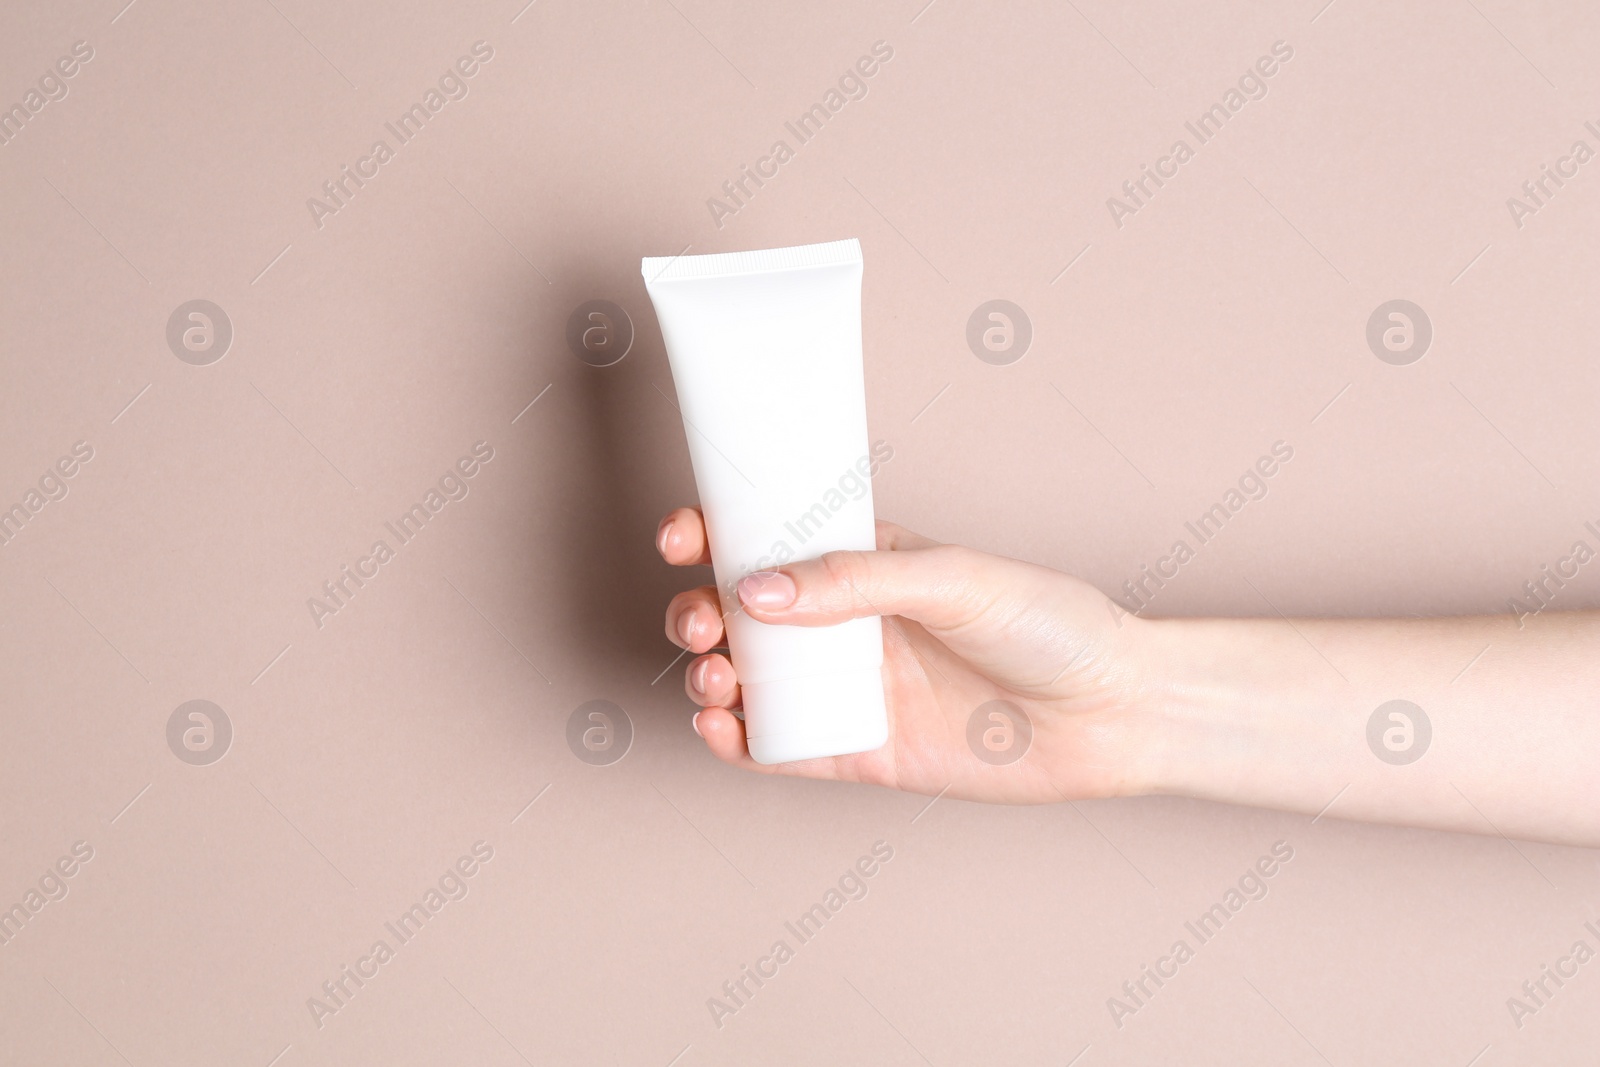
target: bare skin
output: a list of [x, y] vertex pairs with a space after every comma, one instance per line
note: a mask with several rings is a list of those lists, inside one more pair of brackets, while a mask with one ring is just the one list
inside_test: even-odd
[[[889, 741], [875, 752], [765, 766], [748, 755], [734, 665], [717, 648], [725, 643], [721, 605], [711, 584], [679, 593], [665, 611], [667, 638], [697, 654], [686, 669], [686, 693], [700, 708], [693, 725], [718, 759], [758, 772], [860, 782], [913, 792], [1000, 803], [1047, 803], [1070, 799], [1171, 794], [1313, 814], [1600, 847], [1600, 612], [1547, 613], [1523, 622], [1504, 616], [1421, 619], [1143, 619], [1127, 614], [1090, 585], [1054, 570], [931, 540], [888, 523], [878, 523], [878, 552], [837, 552], [740, 581], [738, 609], [771, 624], [817, 626], [869, 615], [883, 615]], [[967, 723], [976, 708], [997, 698], [1022, 708], [1033, 727], [1032, 741], [1020, 761], [997, 767], [976, 758], [967, 743]], [[1380, 759], [1368, 742], [1368, 720], [1379, 706], [1396, 699], [1412, 700], [1427, 714], [1433, 735], [1416, 762], [1398, 765]], [[705, 525], [698, 508], [678, 508], [661, 520], [656, 547], [677, 567], [710, 564]]]

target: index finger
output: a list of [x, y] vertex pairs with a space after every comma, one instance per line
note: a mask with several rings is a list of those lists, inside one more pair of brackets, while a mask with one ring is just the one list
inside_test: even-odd
[[710, 565], [711, 559], [703, 515], [699, 507], [680, 507], [668, 513], [659, 524], [655, 544], [662, 558], [674, 566]]

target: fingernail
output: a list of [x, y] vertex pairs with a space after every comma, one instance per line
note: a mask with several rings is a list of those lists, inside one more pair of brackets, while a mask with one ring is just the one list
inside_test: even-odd
[[777, 609], [789, 606], [796, 599], [797, 591], [795, 584], [789, 576], [780, 572], [755, 572], [746, 576], [738, 582], [737, 591], [740, 599], [746, 606], [767, 609]]
[[692, 668], [690, 676], [690, 685], [702, 696], [707, 695], [707, 678], [711, 661], [703, 659]]
[[703, 737], [703, 736], [698, 725], [698, 720], [701, 714], [702, 713], [697, 711], [691, 720], [691, 725], [697, 735]]
[[670, 521], [662, 526], [658, 533], [657, 542], [658, 551], [665, 559], [669, 537], [675, 523]]
[[694, 614], [691, 608], [681, 613], [677, 621], [677, 629], [680, 637], [685, 647], [692, 645], [694, 636], [693, 620]]

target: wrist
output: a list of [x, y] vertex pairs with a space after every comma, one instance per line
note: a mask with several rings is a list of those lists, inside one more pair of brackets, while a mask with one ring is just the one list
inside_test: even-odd
[[[1325, 784], [1311, 779], [1329, 767], [1310, 755], [1340, 750], [1339, 716], [1329, 713], [1340, 703], [1340, 680], [1323, 666], [1290, 628], [1278, 620], [1163, 619], [1140, 620], [1135, 632], [1133, 700], [1143, 792], [1233, 802], [1281, 805], [1288, 797], [1320, 797]], [[1330, 797], [1341, 783], [1332, 783], [1326, 791]]]

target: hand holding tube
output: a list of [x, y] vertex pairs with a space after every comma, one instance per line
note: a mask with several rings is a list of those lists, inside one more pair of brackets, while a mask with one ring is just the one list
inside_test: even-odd
[[[687, 668], [686, 690], [701, 707], [695, 726], [719, 758], [755, 770], [858, 781], [917, 792], [1014, 803], [1038, 803], [1145, 791], [1148, 785], [1136, 777], [1129, 691], [1118, 681], [1132, 629], [1107, 612], [1105, 598], [1088, 585], [1053, 570], [928, 540], [892, 524], [879, 522], [877, 552], [837, 552], [743, 579], [738, 588], [743, 610], [762, 622], [821, 627], [854, 618], [884, 615], [884, 685], [890, 716], [890, 741], [874, 752], [766, 766], [753, 762], [747, 754], [742, 723], [729, 709], [740, 705], [738, 680], [726, 655], [709, 652], [725, 639], [715, 588], [708, 585], [675, 596], [666, 613], [667, 637], [699, 655]], [[975, 758], [967, 743], [968, 722], [975, 709], [996, 698], [1019, 705], [1034, 724], [1030, 755], [1015, 766], [992, 766]], [[668, 562], [683, 566], [710, 562], [704, 523], [698, 509], [681, 508], [666, 516], [658, 530], [657, 547]]]
[[[1163, 793], [1320, 815], [1600, 846], [1600, 642], [1600, 612], [1547, 613], [1520, 629], [1509, 615], [1426, 619], [1145, 619], [1129, 615], [1090, 585], [1053, 570], [928, 539], [880, 521], [875, 552], [836, 552], [742, 580], [739, 609], [764, 622], [813, 627], [881, 614], [889, 741], [877, 751], [766, 766], [750, 760], [740, 719], [738, 677], [718, 648], [724, 633], [715, 588], [706, 585], [675, 596], [666, 613], [667, 637], [698, 655], [687, 667], [686, 690], [701, 708], [694, 726], [720, 760], [761, 772], [845, 780], [980, 801], [1024, 803]], [[994, 700], [1022, 709], [1031, 727], [1030, 744], [1015, 762], [987, 763], [969, 742], [973, 713]], [[1396, 698], [1414, 702], [1432, 719], [1429, 746], [1403, 764], [1385, 757], [1370, 724]], [[674, 566], [709, 562], [704, 521], [696, 509], [680, 508], [666, 516], [657, 532], [657, 549]]]

